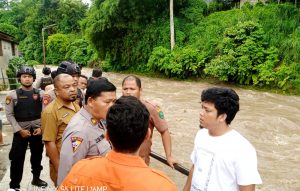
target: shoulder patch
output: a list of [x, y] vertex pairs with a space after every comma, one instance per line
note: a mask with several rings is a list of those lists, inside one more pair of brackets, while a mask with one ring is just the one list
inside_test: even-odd
[[44, 94], [43, 97], [43, 103], [45, 106], [49, 104], [51, 99], [50, 95], [46, 94]]
[[6, 100], [5, 101], [6, 105], [9, 105], [11, 103], [12, 99], [12, 97], [10, 96], [6, 96]]
[[39, 96], [37, 95], [39, 94], [33, 94], [32, 96], [34, 100], [37, 100]]
[[156, 111], [157, 111], [160, 118], [163, 119], [164, 119], [164, 114], [161, 110], [159, 106], [156, 106]]
[[83, 139], [79, 137], [71, 137], [72, 149], [73, 147], [73, 152], [75, 152], [79, 146], [83, 141]]

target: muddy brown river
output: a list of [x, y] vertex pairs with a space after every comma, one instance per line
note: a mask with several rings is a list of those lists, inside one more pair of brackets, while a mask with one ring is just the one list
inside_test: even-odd
[[[256, 149], [258, 157], [258, 168], [264, 184], [256, 186], [256, 190], [263, 191], [300, 191], [300, 96], [286, 96], [249, 90], [234, 88], [240, 97], [240, 110], [230, 126], [237, 130], [251, 142]], [[172, 138], [173, 156], [183, 165], [189, 169], [191, 166], [190, 155], [193, 149], [194, 139], [199, 126], [200, 96], [201, 90], [215, 85], [199, 82], [188, 82], [146, 77], [141, 77], [142, 81], [142, 97], [159, 103], [165, 114], [165, 117], [168, 122]], [[181, 190], [186, 180], [186, 176], [162, 164], [154, 159], [151, 159], [151, 166], [165, 172], [177, 185], [179, 190]], [[122, 79], [128, 74], [104, 73], [104, 75], [117, 86], [117, 95], [121, 96], [121, 85]], [[164, 156], [164, 152], [160, 135], [156, 130], [154, 133], [152, 150]], [[91, 69], [84, 68], [82, 73], [91, 76]]]

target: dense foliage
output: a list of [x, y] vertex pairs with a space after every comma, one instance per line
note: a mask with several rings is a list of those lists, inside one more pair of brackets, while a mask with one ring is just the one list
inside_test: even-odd
[[68, 59], [86, 65], [100, 61], [104, 70], [133, 70], [141, 72], [153, 71], [162, 73], [169, 77], [185, 79], [190, 77], [211, 78], [237, 84], [280, 89], [287, 92], [300, 93], [300, 53], [300, 43], [299, 10], [294, 4], [280, 4], [264, 4], [259, 2], [255, 6], [245, 3], [240, 10], [239, 1], [212, 0], [209, 4], [202, 0], [182, 0], [174, 1], [175, 29], [176, 44], [174, 50], [170, 51], [170, 32], [169, 1], [163, 0], [93, 0], [90, 9], [79, 0], [14, 0], [10, 2], [0, 0], [0, 30], [13, 35], [20, 41], [20, 47], [25, 60], [31, 60], [42, 61], [42, 42], [41, 29], [55, 22], [56, 26], [45, 30], [47, 53], [46, 59], [48, 64], [56, 64], [60, 61]]
[[[191, 0], [179, 1], [175, 6], [176, 47], [172, 52], [169, 47], [169, 29], [168, 6], [162, 1], [148, 2], [148, 11], [144, 15], [138, 11], [143, 11], [138, 1], [131, 1], [124, 6], [124, 1], [111, 0], [95, 1], [93, 6], [88, 12], [87, 17], [83, 22], [83, 28], [93, 45], [99, 52], [100, 57], [105, 60], [102, 67], [107, 70], [122, 70], [155, 71], [160, 72], [169, 77], [184, 78], [197, 76], [206, 77], [213, 77], [222, 81], [233, 82], [244, 85], [266, 86], [286, 90], [295, 88], [299, 90], [299, 73], [295, 63], [299, 62], [299, 21], [298, 17], [299, 11], [296, 7], [290, 4], [275, 5], [271, 4], [264, 5], [260, 3], [253, 7], [249, 4], [244, 5], [241, 9], [235, 9], [223, 11], [239, 5], [234, 1], [213, 1], [209, 6], [201, 0]], [[156, 9], [152, 8], [156, 5], [161, 5]]]

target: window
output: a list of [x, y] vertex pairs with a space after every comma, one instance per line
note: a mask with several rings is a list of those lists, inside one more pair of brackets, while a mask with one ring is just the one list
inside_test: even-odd
[[3, 56], [2, 43], [1, 39], [0, 42], [0, 56]]
[[11, 43], [12, 49], [12, 56], [15, 56], [16, 54], [16, 45], [13, 43]]

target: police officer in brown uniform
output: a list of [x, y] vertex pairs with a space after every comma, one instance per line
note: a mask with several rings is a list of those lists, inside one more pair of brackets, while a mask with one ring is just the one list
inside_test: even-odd
[[18, 69], [17, 74], [18, 81], [21, 83], [21, 88], [11, 91], [6, 98], [6, 116], [13, 128], [14, 135], [11, 149], [9, 154], [9, 158], [11, 162], [10, 171], [10, 176], [11, 180], [10, 185], [10, 189], [19, 189], [21, 180], [22, 179], [23, 169], [26, 151], [29, 143], [31, 154], [31, 159], [30, 159], [33, 177], [32, 184], [41, 187], [46, 187], [47, 183], [40, 179], [40, 175], [42, 168], [41, 163], [43, 150], [43, 146], [41, 133], [40, 122], [42, 106], [40, 91], [31, 86], [36, 78], [36, 73], [33, 67], [23, 66]]
[[55, 92], [57, 97], [43, 110], [41, 119], [43, 135], [43, 140], [45, 143], [47, 154], [50, 159], [50, 176], [52, 180], [56, 186], [57, 180], [57, 175], [59, 164], [59, 156], [61, 147], [62, 137], [64, 131], [72, 117], [80, 110], [79, 106], [76, 102], [76, 95], [77, 85], [72, 76], [68, 74], [60, 74], [55, 77], [54, 82]]
[[[68, 74], [72, 76], [75, 81], [77, 90], [77, 101], [80, 107], [82, 106], [84, 99], [84, 95], [80, 89], [78, 87], [77, 89], [78, 83], [78, 82], [81, 72], [80, 68], [77, 64], [70, 61], [62, 61], [58, 67], [56, 73], [56, 75], [63, 74]], [[54, 100], [56, 96], [54, 90], [50, 90], [50, 91], [45, 93], [43, 97], [43, 108], [47, 106], [49, 104]]]
[[81, 159], [87, 158], [93, 156], [103, 156], [112, 149], [109, 143], [104, 137], [106, 127], [101, 120], [106, 120], [106, 115], [108, 110], [113, 104], [116, 99], [116, 87], [112, 83], [105, 79], [100, 79], [91, 81], [87, 89], [86, 93], [85, 102], [86, 104], [81, 108], [79, 112], [75, 114], [69, 123], [63, 135], [62, 146], [60, 156], [60, 161], [58, 173], [58, 180], [57, 182], [59, 186], [63, 180], [66, 176], [74, 164]]
[[151, 131], [151, 135], [150, 139], [145, 140], [141, 146], [139, 153], [140, 156], [145, 160], [146, 164], [148, 164], [149, 166], [150, 160], [150, 154], [151, 150], [152, 140], [151, 140], [154, 127], [156, 128], [161, 135], [164, 148], [168, 164], [173, 168], [173, 164], [178, 162], [177, 161], [173, 159], [171, 152], [171, 139], [170, 134], [168, 129], [168, 125], [164, 117], [164, 114], [158, 105], [140, 98], [141, 94], [141, 81], [138, 77], [131, 75], [124, 78], [122, 84], [122, 92], [123, 96], [133, 96], [139, 99], [147, 108], [150, 114], [149, 125], [148, 127]]

